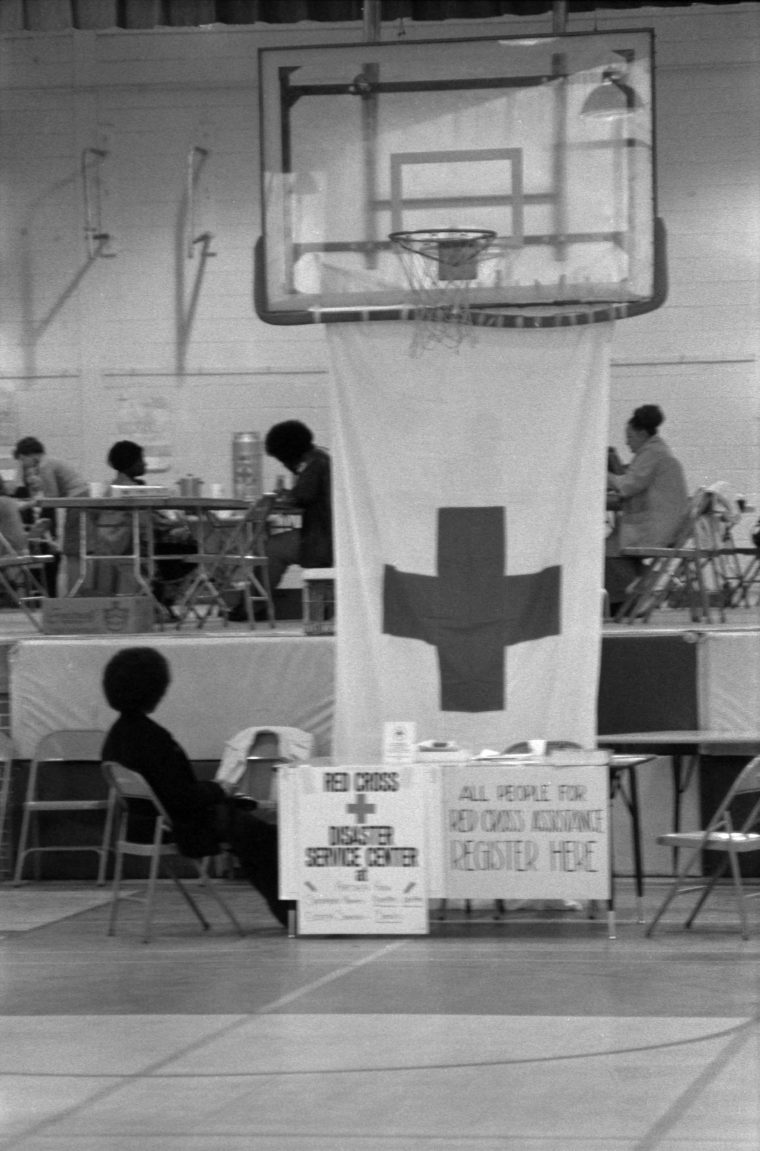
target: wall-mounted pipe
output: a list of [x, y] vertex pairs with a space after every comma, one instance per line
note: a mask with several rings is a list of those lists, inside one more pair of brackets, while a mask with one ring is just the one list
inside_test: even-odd
[[208, 245], [213, 235], [208, 232], [195, 236], [195, 197], [197, 178], [200, 168], [208, 155], [208, 150], [198, 146], [193, 146], [187, 155], [186, 176], [187, 240], [186, 253], [188, 260], [193, 258], [195, 244], [204, 243], [203, 256], [216, 255], [208, 250]]
[[83, 190], [84, 216], [84, 229], [88, 258], [90, 259], [111, 254], [103, 251], [111, 235], [103, 230], [102, 221], [101, 187], [99, 175], [99, 166], [109, 153], [104, 150], [88, 146], [81, 153], [81, 174]]
[[380, 42], [381, 34], [382, 0], [364, 0], [362, 12], [363, 20], [363, 38], [365, 42], [372, 43]]

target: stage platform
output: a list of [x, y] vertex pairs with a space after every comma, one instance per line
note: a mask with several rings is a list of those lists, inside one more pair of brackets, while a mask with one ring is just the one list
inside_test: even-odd
[[263, 626], [253, 631], [244, 626], [210, 624], [201, 629], [155, 631], [147, 635], [59, 636], [19, 635], [12, 641], [6, 638], [10, 731], [18, 758], [29, 760], [40, 737], [51, 730], [70, 728], [108, 728], [115, 717], [102, 695], [101, 680], [106, 661], [121, 647], [149, 645], [165, 653], [172, 670], [172, 684], [154, 717], [178, 736], [192, 761], [219, 760], [226, 740], [249, 725], [293, 726], [313, 733], [316, 756], [330, 755], [333, 712], [334, 644], [333, 636], [303, 636], [299, 625], [290, 624], [273, 629]]
[[[208, 767], [218, 762], [226, 740], [243, 728], [256, 725], [294, 725], [315, 735], [315, 756], [331, 755], [335, 656], [333, 636], [304, 636], [300, 621], [282, 621], [275, 630], [210, 621], [203, 629], [165, 630], [139, 635], [64, 637], [40, 635], [20, 612], [0, 611], [0, 720], [12, 736], [20, 765], [31, 757], [40, 735], [57, 728], [107, 728], [114, 719], [99, 687], [103, 668], [112, 652], [125, 645], [149, 644], [165, 652], [173, 670], [173, 685], [155, 717], [177, 735], [193, 760]], [[694, 624], [685, 612], [667, 610], [645, 627], [609, 624], [603, 628], [598, 717], [599, 738], [614, 732], [705, 729], [755, 731], [760, 693], [760, 618], [757, 610], [734, 611], [724, 624]], [[654, 843], [657, 834], [669, 830], [673, 802], [669, 760], [661, 758], [637, 770], [644, 823], [645, 871], [651, 875], [668, 873], [671, 857]], [[712, 791], [728, 786], [726, 771], [747, 759], [742, 749], [714, 749], [702, 762], [713, 777]], [[704, 784], [696, 772], [681, 800], [682, 826], [698, 824]], [[630, 872], [630, 834], [621, 804], [615, 816], [616, 862], [622, 873]]]

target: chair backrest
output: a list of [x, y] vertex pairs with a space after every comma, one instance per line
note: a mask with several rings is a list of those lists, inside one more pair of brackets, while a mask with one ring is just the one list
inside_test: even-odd
[[246, 792], [258, 800], [277, 800], [276, 780], [276, 766], [289, 760], [280, 753], [280, 739], [276, 732], [267, 730], [260, 730], [249, 747], [246, 757], [246, 768], [243, 785]]
[[700, 518], [709, 511], [710, 501], [705, 487], [700, 485], [690, 497], [685, 513], [674, 534], [672, 542], [669, 546], [676, 548], [685, 546], [697, 542], [698, 532], [697, 526]]
[[[27, 800], [63, 801], [100, 797], [99, 793], [102, 787], [100, 773], [93, 774], [93, 769], [100, 763], [102, 747], [105, 740], [105, 732], [94, 729], [65, 729], [47, 733], [39, 739], [31, 761], [27, 786]], [[64, 764], [72, 765], [63, 772], [53, 765]], [[98, 795], [93, 794], [94, 786]]]
[[[760, 755], [749, 761], [741, 771], [732, 784], [710, 820], [707, 831], [717, 830], [722, 827], [747, 832], [760, 820]], [[731, 811], [734, 800], [755, 794], [756, 801], [748, 807], [743, 803], [738, 826], [734, 822]]]
[[150, 802], [155, 809], [156, 819], [160, 818], [167, 827], [171, 827], [171, 822], [167, 813], [160, 800], [144, 777], [137, 772], [115, 761], [102, 761], [102, 771], [108, 785], [113, 788], [121, 801], [127, 806], [130, 801], [138, 800]]
[[34, 760], [38, 763], [56, 761], [100, 762], [102, 746], [105, 740], [105, 732], [97, 729], [63, 729], [51, 732], [40, 738], [34, 752]]

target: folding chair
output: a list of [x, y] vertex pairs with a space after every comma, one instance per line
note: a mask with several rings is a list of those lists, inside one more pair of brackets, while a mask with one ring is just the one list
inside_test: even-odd
[[198, 612], [197, 605], [204, 600], [218, 605], [226, 624], [231, 596], [237, 597], [242, 593], [249, 625], [252, 629], [256, 626], [255, 605], [263, 603], [270, 627], [275, 628], [274, 604], [269, 581], [269, 563], [265, 547], [267, 524], [271, 501], [266, 500], [253, 506], [242, 516], [231, 519], [209, 511], [208, 518], [217, 543], [217, 550], [199, 552], [194, 558], [197, 564], [196, 574], [189, 583], [182, 598], [174, 607], [179, 617], [178, 626], [192, 613], [202, 628], [207, 616]]
[[[115, 804], [113, 792], [106, 792], [99, 767], [105, 734], [98, 730], [62, 730], [47, 734], [38, 743], [30, 767], [25, 800], [22, 806], [22, 820], [14, 873], [14, 885], [21, 884], [26, 858], [31, 854], [38, 855], [48, 852], [95, 852], [99, 859], [97, 885], [104, 885], [109, 851], [111, 850]], [[41, 845], [39, 841], [39, 816], [51, 813], [64, 814], [102, 812], [104, 816], [103, 831], [99, 843], [84, 842]], [[71, 785], [61, 779], [63, 764], [70, 764], [73, 772]], [[59, 777], [56, 786], [49, 779], [53, 773]], [[86, 794], [73, 796], [72, 787]]]
[[[760, 896], [760, 891], [746, 892], [742, 881], [740, 861], [742, 855], [752, 852], [760, 852], [760, 757], [756, 757], [745, 766], [730, 788], [704, 830], [666, 833], [657, 837], [658, 844], [675, 848], [691, 848], [646, 931], [649, 937], [674, 897], [693, 892], [702, 892], [683, 926], [690, 928], [718, 881], [730, 870], [743, 940], [748, 938], [746, 900]], [[702, 862], [702, 852], [718, 853], [723, 856], [712, 876], [695, 881], [696, 877], [689, 874], [694, 865]]]
[[728, 485], [721, 482], [713, 485], [706, 490], [705, 506], [697, 524], [703, 547], [708, 557], [713, 593], [723, 608], [750, 606], [749, 599], [750, 588], [756, 577], [758, 553], [754, 546], [744, 546], [737, 544], [734, 538], [734, 528], [741, 518], [741, 513], [736, 502], [727, 492]]
[[[193, 867], [202, 886], [216, 902], [241, 937], [245, 934], [236, 916], [216, 886], [207, 876], [200, 862], [182, 855], [172, 838], [171, 821], [156, 794], [140, 774], [115, 762], [103, 762], [102, 770], [109, 787], [117, 796], [121, 808], [120, 823], [116, 844], [116, 857], [107, 934], [115, 934], [120, 898], [124, 857], [135, 857], [149, 860], [149, 871], [142, 934], [143, 943], [149, 943], [157, 882], [162, 863], [180, 893], [199, 921], [203, 930], [208, 930], [210, 926], [197, 903], [174, 868], [173, 861], [180, 858]], [[129, 838], [130, 804], [150, 805], [153, 822], [153, 833], [150, 842], [142, 842]]]
[[628, 594], [615, 617], [616, 622], [648, 621], [653, 612], [669, 600], [676, 592], [685, 597], [693, 619], [711, 620], [708, 585], [705, 579], [705, 566], [709, 558], [708, 551], [700, 538], [697, 523], [705, 508], [706, 489], [702, 487], [694, 493], [671, 545], [664, 547], [629, 547], [622, 550], [622, 556], [644, 560], [646, 566], [630, 587]]
[[[245, 794], [258, 801], [263, 814], [268, 811], [271, 819], [276, 818], [277, 799], [277, 770], [280, 765], [297, 762], [313, 762], [311, 755], [314, 743], [313, 735], [300, 729], [286, 726], [249, 727], [237, 733], [226, 742], [220, 765], [215, 775], [216, 781], [234, 784]], [[223, 852], [215, 861], [207, 860], [203, 863], [206, 871], [212, 863], [223, 874], [231, 873], [231, 860], [228, 853]]]
[[14, 549], [4, 535], [0, 534], [0, 585], [11, 602], [23, 611], [37, 631], [42, 631], [42, 626], [37, 616], [33, 614], [33, 607], [40, 607], [43, 599], [47, 596], [47, 590], [38, 577], [38, 573], [45, 564], [52, 563], [56, 558], [53, 553], [39, 552], [32, 554], [20, 553]]
[[6, 873], [6, 858], [4, 842], [4, 833], [7, 819], [10, 794], [10, 786], [14, 752], [11, 739], [4, 732], [0, 732], [0, 880]]

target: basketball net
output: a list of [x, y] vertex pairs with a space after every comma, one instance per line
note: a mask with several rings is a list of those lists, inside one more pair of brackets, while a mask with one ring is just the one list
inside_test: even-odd
[[496, 258], [497, 252], [489, 252], [489, 248], [496, 235], [493, 231], [457, 229], [395, 232], [388, 236], [403, 268], [414, 303], [413, 315], [414, 331], [410, 354], [415, 355], [436, 345], [458, 350], [463, 341], [476, 342], [471, 305], [471, 292], [478, 284], [479, 271], [485, 261]]

